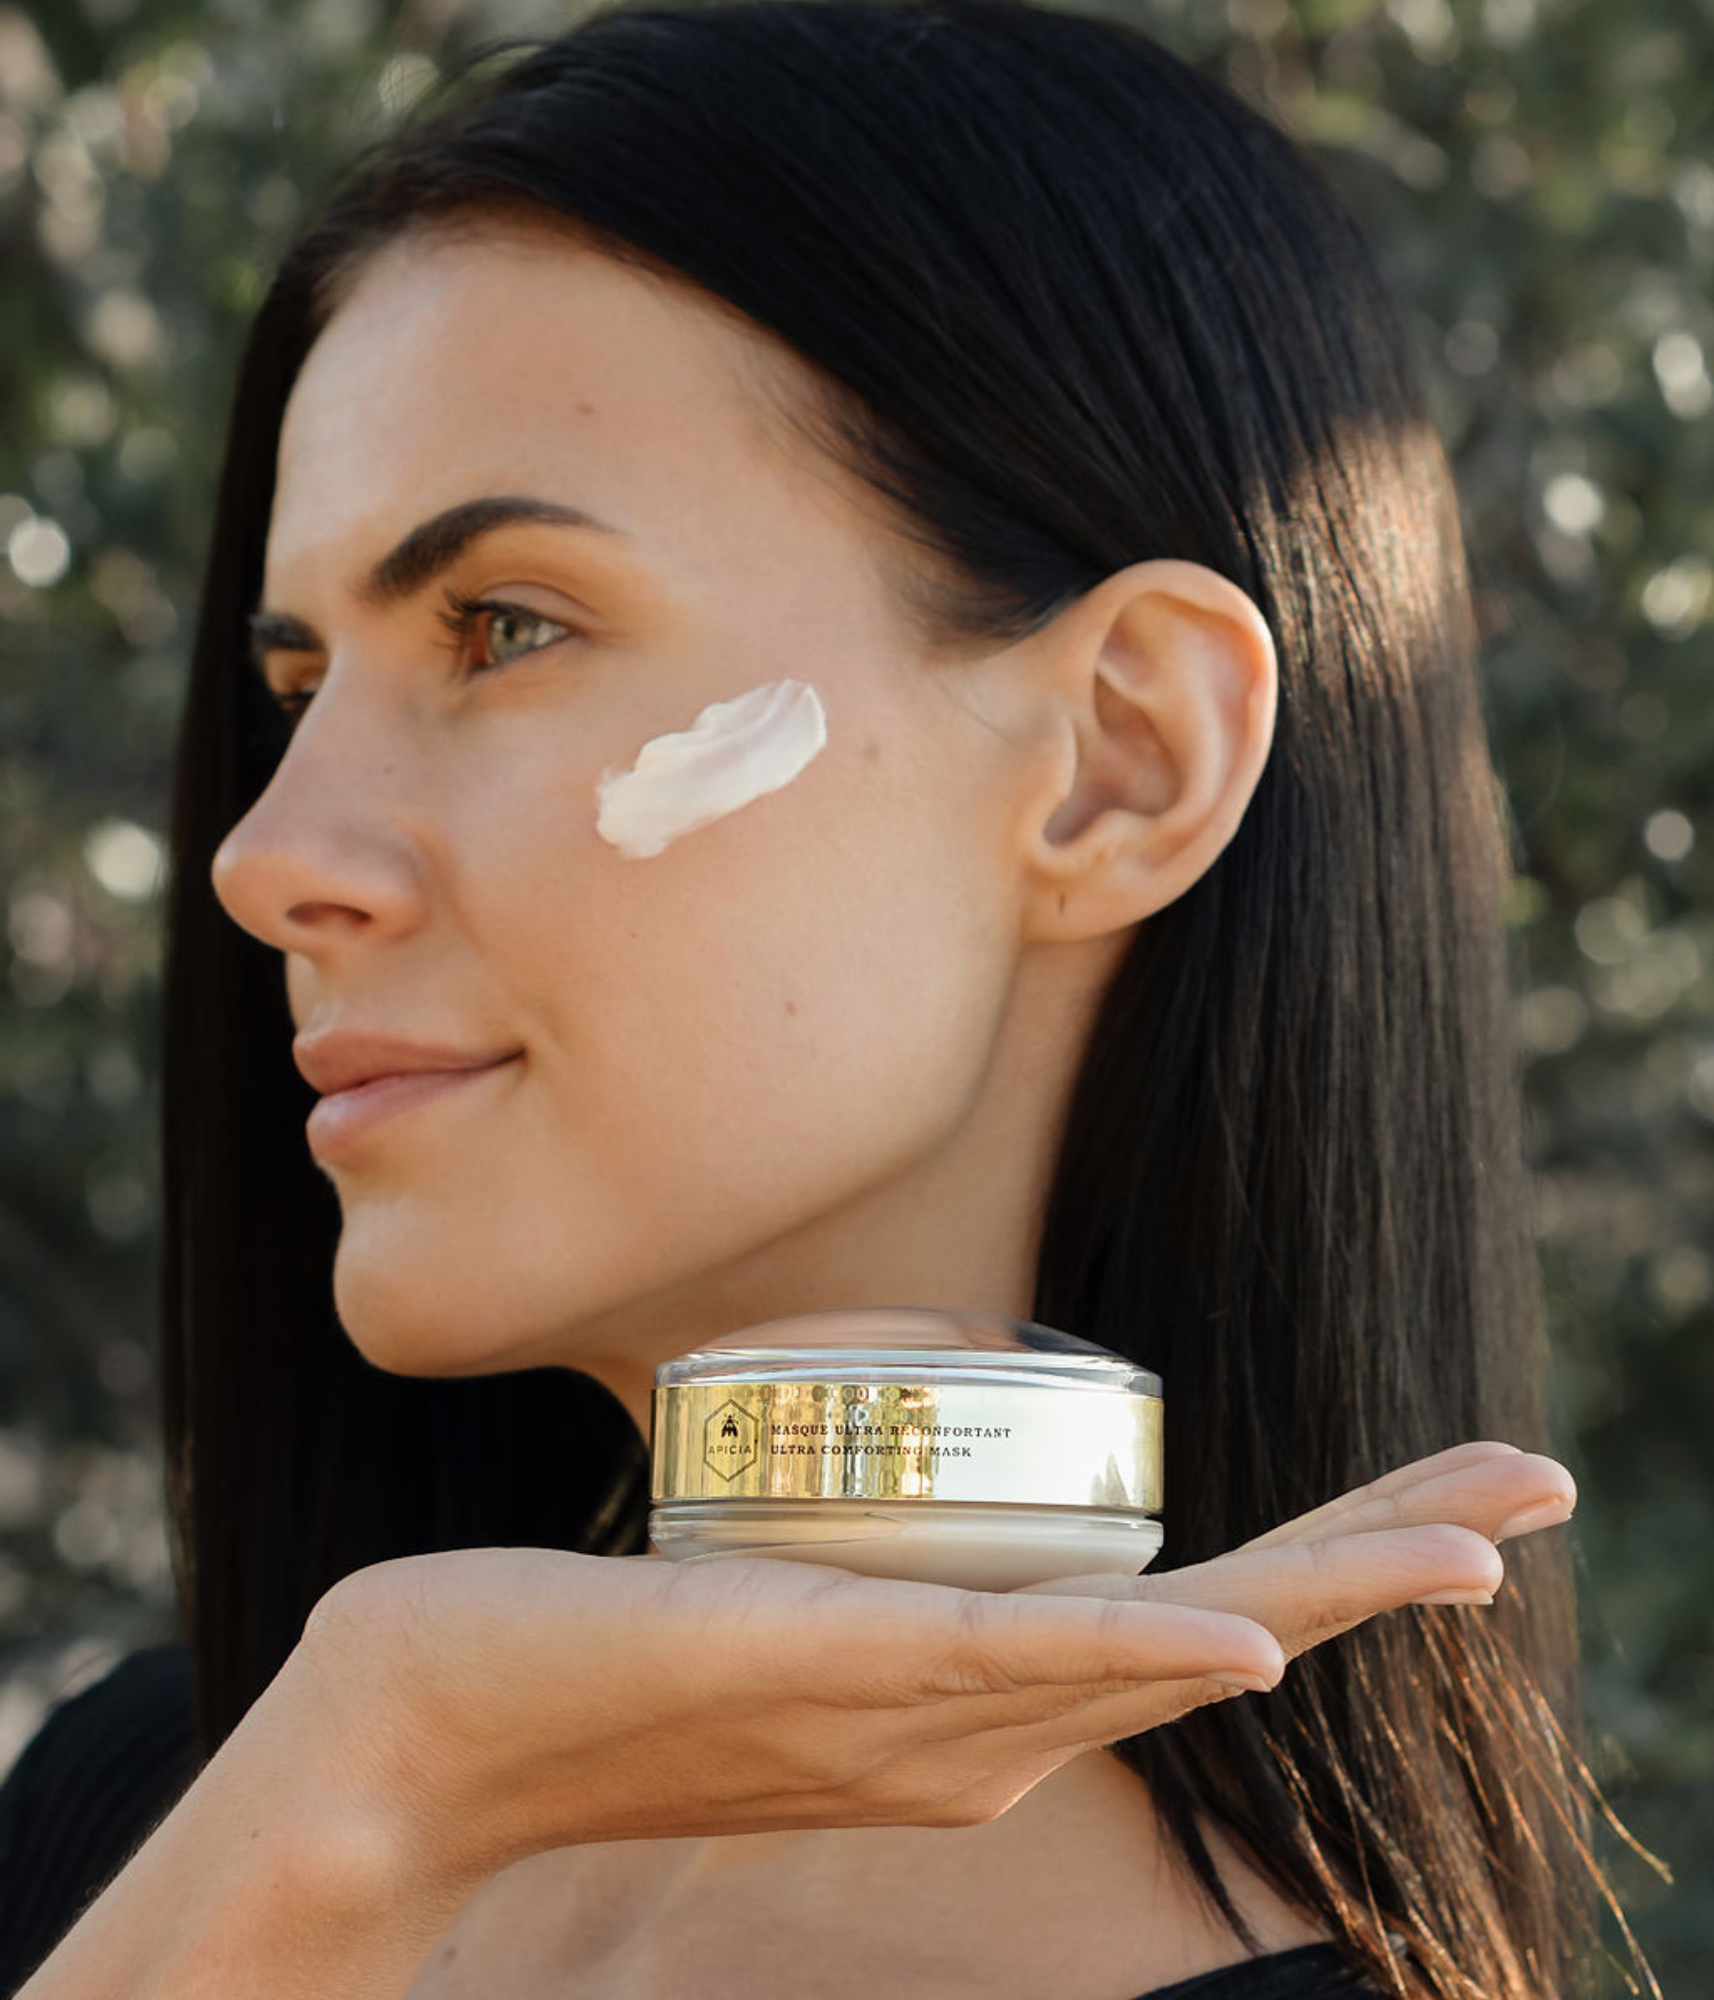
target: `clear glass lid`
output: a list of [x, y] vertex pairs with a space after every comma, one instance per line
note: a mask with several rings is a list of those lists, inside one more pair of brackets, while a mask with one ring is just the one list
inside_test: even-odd
[[1043, 1324], [975, 1311], [903, 1306], [880, 1306], [808, 1312], [746, 1327], [657, 1366], [655, 1384], [662, 1388], [693, 1383], [824, 1380], [838, 1376], [876, 1382], [913, 1382], [928, 1368], [938, 1377], [950, 1372], [969, 1382], [1091, 1390], [1160, 1398], [1161, 1376], [1097, 1344]]

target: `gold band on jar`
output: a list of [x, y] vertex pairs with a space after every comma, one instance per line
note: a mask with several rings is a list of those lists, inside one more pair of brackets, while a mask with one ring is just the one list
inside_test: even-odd
[[802, 1498], [970, 1501], [1128, 1509], [1158, 1514], [1163, 1498], [1163, 1403], [1160, 1397], [1126, 1393], [958, 1382], [749, 1381], [660, 1385], [654, 1388], [651, 1500]]

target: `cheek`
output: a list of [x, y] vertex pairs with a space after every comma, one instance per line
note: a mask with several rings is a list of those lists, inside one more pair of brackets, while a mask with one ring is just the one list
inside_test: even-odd
[[972, 878], [975, 842], [960, 838], [942, 797], [923, 790], [908, 765], [833, 742], [781, 787], [680, 835], [647, 859], [623, 854], [596, 832], [599, 771], [587, 767], [513, 792], [506, 838], [512, 865], [489, 864], [500, 886], [482, 899], [481, 952], [506, 989], [495, 996], [509, 1027], [532, 1052], [547, 1145], [564, 1143], [659, 1191], [663, 1178], [704, 1199], [724, 1175], [807, 1190], [923, 1144], [963, 1110], [981, 1075], [1004, 1001], [1004, 962], [988, 886]]

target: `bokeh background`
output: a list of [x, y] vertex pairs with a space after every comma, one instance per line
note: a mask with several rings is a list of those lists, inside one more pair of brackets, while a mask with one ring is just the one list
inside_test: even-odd
[[[1714, 6], [1703, 0], [1134, 0], [1114, 8], [1225, 77], [1321, 157], [1408, 302], [1426, 382], [1459, 478], [1485, 636], [1485, 706], [1514, 825], [1512, 900], [1538, 1230], [1555, 1343], [1555, 1444], [1582, 1492], [1571, 1536], [1580, 1578], [1593, 1765], [1621, 1823], [1605, 1847], [1624, 1908], [1669, 1995], [1707, 1992], [1714, 1937], [1714, 1485], [1714, 657]], [[0, 1770], [56, 1699], [90, 1682], [129, 1648], [174, 1636], [155, 1407], [159, 924], [169, 759], [237, 347], [283, 240], [322, 179], [476, 41], [557, 31], [578, 9], [546, 0], [53, 0], [25, 9], [0, 1]]]

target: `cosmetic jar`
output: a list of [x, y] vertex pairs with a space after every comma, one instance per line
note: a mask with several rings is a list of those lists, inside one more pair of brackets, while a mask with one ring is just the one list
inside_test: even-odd
[[1163, 1400], [1159, 1376], [1098, 1345], [1043, 1325], [975, 1312], [890, 1306], [805, 1313], [747, 1328], [657, 1366], [651, 1406], [649, 1535], [657, 1553], [674, 1561], [759, 1555], [808, 1561], [876, 1575], [1000, 1591], [1071, 1574], [1143, 1572], [1161, 1544]]

